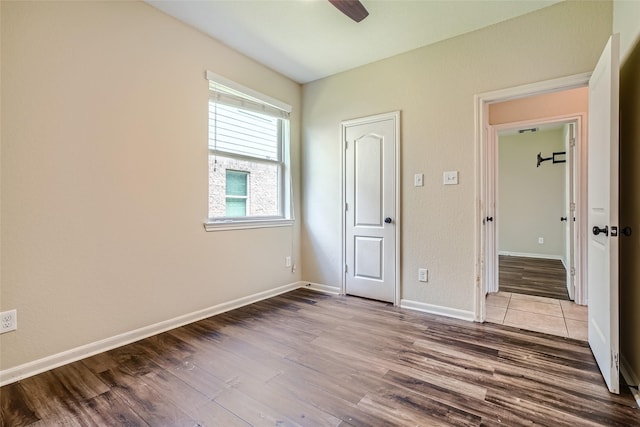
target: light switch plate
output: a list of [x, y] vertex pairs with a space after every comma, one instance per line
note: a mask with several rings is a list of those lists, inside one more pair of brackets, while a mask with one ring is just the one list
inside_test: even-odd
[[418, 173], [414, 175], [414, 185], [415, 187], [419, 187], [423, 186], [423, 175], [422, 173]]
[[443, 181], [444, 185], [454, 185], [458, 184], [458, 171], [447, 171], [443, 173]]

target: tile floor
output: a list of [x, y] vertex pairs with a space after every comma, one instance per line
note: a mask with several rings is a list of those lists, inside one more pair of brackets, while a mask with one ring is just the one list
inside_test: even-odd
[[490, 293], [486, 299], [487, 307], [486, 320], [489, 322], [502, 324], [539, 332], [586, 341], [588, 340], [587, 325], [587, 307], [577, 305], [571, 301], [559, 300], [550, 298], [505, 292]]

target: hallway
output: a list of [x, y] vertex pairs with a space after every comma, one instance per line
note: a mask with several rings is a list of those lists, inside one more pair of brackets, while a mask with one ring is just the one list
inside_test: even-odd
[[579, 306], [571, 301], [507, 292], [498, 292], [489, 294], [486, 301], [487, 305], [486, 319], [488, 322], [517, 327], [521, 329], [534, 331], [586, 341], [588, 337], [587, 324], [587, 306]]

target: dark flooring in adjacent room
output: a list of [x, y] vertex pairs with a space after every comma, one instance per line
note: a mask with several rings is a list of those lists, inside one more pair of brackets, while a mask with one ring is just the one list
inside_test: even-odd
[[499, 291], [506, 292], [538, 296], [563, 300], [569, 300], [566, 284], [566, 270], [561, 260], [523, 257], [499, 255]]
[[608, 393], [587, 343], [495, 324], [482, 324], [429, 315], [355, 297], [327, 295], [301, 289], [213, 317], [10, 384], [0, 389], [2, 426], [299, 426], [608, 426], [639, 426], [639, 412], [627, 386], [619, 396]]

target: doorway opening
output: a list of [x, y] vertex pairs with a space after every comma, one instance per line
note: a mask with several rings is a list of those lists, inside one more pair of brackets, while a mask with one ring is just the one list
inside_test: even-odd
[[475, 318], [482, 323], [486, 318], [486, 294], [494, 285], [497, 268], [496, 234], [493, 219], [495, 215], [496, 149], [489, 119], [489, 106], [495, 103], [588, 86], [588, 117], [587, 124], [590, 141], [588, 150], [583, 149], [576, 156], [579, 201], [576, 210], [576, 223], [578, 246], [576, 264], [576, 301], [587, 300], [586, 290], [589, 292], [588, 311], [588, 342], [609, 390], [613, 393], [619, 393], [619, 305], [618, 301], [619, 281], [618, 273], [619, 201], [619, 34], [613, 34], [605, 46], [593, 72], [483, 94], [475, 96], [476, 118], [476, 214], [476, 257]]
[[[582, 145], [579, 131], [582, 115], [569, 118], [548, 118], [538, 123], [506, 123], [495, 126], [496, 156], [495, 205], [494, 228], [498, 262], [497, 280], [488, 293], [486, 301], [487, 321], [586, 341], [588, 337], [587, 308], [574, 303], [576, 288], [577, 259], [575, 254], [579, 248], [576, 230], [576, 208], [580, 206], [576, 183], [576, 154]], [[585, 90], [557, 92], [554, 96], [579, 96], [579, 101], [570, 108], [587, 111], [589, 105]], [[532, 103], [524, 99], [520, 106]]]
[[[581, 312], [579, 318], [567, 322], [564, 313], [577, 318], [576, 312], [586, 311], [586, 307], [579, 307], [570, 301], [583, 305], [587, 303], [583, 272], [585, 251], [580, 230], [586, 215], [584, 203], [586, 199], [586, 150], [580, 148], [586, 145], [586, 136], [588, 101], [586, 88], [589, 78], [588, 73], [480, 95], [476, 97], [477, 128], [476, 143], [478, 166], [477, 188], [478, 236], [476, 243], [478, 281], [476, 291], [476, 321], [505, 321], [507, 310], [530, 307], [555, 314], [565, 329], [564, 336], [569, 336], [565, 326], [575, 320], [583, 322], [586, 335], [586, 319]], [[533, 265], [532, 269], [541, 274], [543, 268], [537, 263], [548, 262], [546, 269], [555, 270], [558, 293], [565, 289], [566, 301], [561, 303], [549, 290], [547, 295], [530, 295], [510, 289], [500, 290], [500, 254], [503, 261], [503, 286], [508, 279], [509, 260], [512, 272], [522, 272], [522, 278], [533, 282], [525, 264]], [[529, 176], [520, 177], [521, 182], [509, 175], [509, 169], [521, 172], [528, 161]], [[563, 97], [583, 97], [580, 107], [571, 106]], [[553, 301], [554, 307], [542, 305]]]

